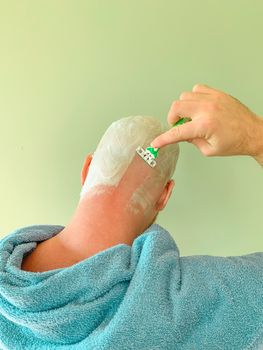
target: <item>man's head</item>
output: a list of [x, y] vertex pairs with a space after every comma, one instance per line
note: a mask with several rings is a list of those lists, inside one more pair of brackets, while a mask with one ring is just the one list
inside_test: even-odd
[[143, 211], [145, 214], [153, 209], [160, 198], [162, 202], [156, 211], [163, 209], [171, 193], [173, 185], [173, 181], [170, 181], [175, 169], [179, 153], [179, 147], [177, 144], [166, 146], [160, 150], [157, 159], [157, 165], [153, 169], [142, 160], [136, 153], [136, 149], [139, 145], [144, 148], [148, 147], [154, 138], [167, 130], [157, 119], [149, 116], [131, 116], [116, 121], [110, 125], [101, 139], [93, 156], [87, 157], [82, 170], [82, 182], [83, 186], [80, 194], [81, 200], [87, 197], [101, 194], [110, 189], [114, 189], [116, 193], [124, 198], [128, 207], [135, 212]]

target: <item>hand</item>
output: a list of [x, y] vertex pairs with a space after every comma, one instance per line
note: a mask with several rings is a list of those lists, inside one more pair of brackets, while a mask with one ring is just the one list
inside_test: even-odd
[[168, 123], [173, 124], [181, 117], [190, 117], [192, 121], [170, 129], [170, 130], [154, 139], [151, 145], [157, 148], [173, 143], [184, 141], [194, 144], [205, 156], [251, 155], [256, 158], [263, 156], [263, 119], [259, 117], [237, 99], [223, 92], [209, 87], [205, 85], [198, 84], [193, 87], [192, 92], [184, 92], [180, 95], [180, 99], [173, 102], [167, 117]]

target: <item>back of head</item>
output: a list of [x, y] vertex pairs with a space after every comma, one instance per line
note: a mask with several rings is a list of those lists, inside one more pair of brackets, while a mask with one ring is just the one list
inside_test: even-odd
[[[113, 186], [117, 187], [122, 178], [136, 154], [136, 149], [139, 145], [144, 148], [148, 147], [155, 137], [168, 130], [168, 127], [164, 127], [156, 118], [149, 116], [130, 116], [113, 122], [108, 128], [101, 139], [93, 156], [89, 171], [80, 194], [82, 199], [88, 193], [96, 193], [103, 186]], [[173, 175], [176, 165], [179, 153], [179, 148], [178, 144], [174, 144], [163, 147], [158, 153], [156, 169], [154, 173], [155, 178], [154, 181], [159, 181], [165, 184]], [[143, 196], [143, 192], [141, 188], [134, 198], [140, 199], [140, 192]]]

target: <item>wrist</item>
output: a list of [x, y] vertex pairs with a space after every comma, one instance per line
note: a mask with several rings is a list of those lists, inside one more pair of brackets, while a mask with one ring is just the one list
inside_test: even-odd
[[257, 115], [258, 126], [257, 124], [256, 140], [256, 146], [255, 153], [252, 155], [255, 160], [263, 167], [263, 118], [258, 116]]

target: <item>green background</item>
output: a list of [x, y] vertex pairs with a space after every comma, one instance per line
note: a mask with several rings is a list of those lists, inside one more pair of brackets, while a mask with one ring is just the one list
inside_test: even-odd
[[[263, 66], [262, 23], [263, 5], [262, 0], [179, 1], [147, 0], [117, 1], [57, 1], [9, 1], [0, 1], [0, 144], [1, 156], [0, 235], [4, 236], [18, 227], [40, 224], [66, 225], [74, 211], [79, 199], [80, 186], [80, 173], [86, 154], [94, 149], [104, 130], [114, 120], [131, 115], [152, 115], [165, 122], [170, 105], [184, 91], [191, 91], [194, 84], [203, 83], [224, 91], [236, 97], [259, 115], [263, 115], [262, 88]], [[167, 208], [159, 217], [159, 223], [170, 231], [178, 244], [182, 255], [200, 254], [223, 255], [237, 255], [263, 250], [262, 220], [263, 210], [263, 182], [262, 171], [256, 162], [248, 157], [209, 158], [203, 156], [192, 144], [182, 143], [180, 157], [175, 177], [176, 185], [173, 196]]]

